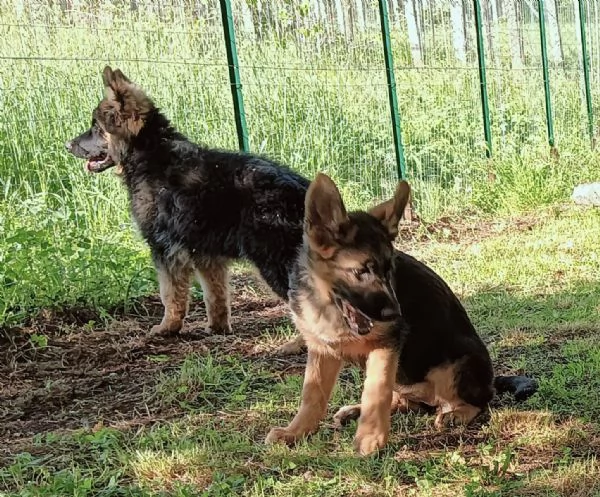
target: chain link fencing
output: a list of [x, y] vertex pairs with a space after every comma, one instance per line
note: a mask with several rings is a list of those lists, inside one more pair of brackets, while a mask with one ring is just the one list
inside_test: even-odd
[[[182, 133], [209, 147], [237, 149], [238, 141], [221, 10], [225, 0], [45, 0], [5, 0], [0, 7], [0, 261], [0, 322], [29, 313], [29, 309], [61, 302], [117, 302], [148, 291], [154, 285], [145, 248], [132, 229], [124, 190], [112, 175], [84, 176], [80, 163], [64, 150], [63, 143], [88, 127], [91, 111], [102, 95], [101, 72], [105, 63], [117, 67], [146, 90]], [[567, 171], [588, 167], [598, 157], [591, 152], [600, 114], [600, 6], [596, 0], [383, 0], [387, 9], [406, 175], [413, 187], [416, 212], [425, 220], [471, 208], [493, 212], [503, 192], [511, 191], [516, 204], [536, 195], [535, 202], [550, 201]], [[320, 170], [334, 176], [351, 207], [364, 207], [393, 193], [401, 159], [395, 151], [382, 37], [381, 4], [373, 0], [230, 0], [250, 151], [271, 156], [310, 177]], [[481, 10], [481, 28], [487, 84], [482, 86], [477, 48], [476, 4]], [[548, 73], [544, 77], [540, 31], [540, 5], [543, 9]], [[488, 95], [491, 142], [485, 139], [482, 89]], [[584, 79], [583, 33], [586, 37], [588, 85]]]

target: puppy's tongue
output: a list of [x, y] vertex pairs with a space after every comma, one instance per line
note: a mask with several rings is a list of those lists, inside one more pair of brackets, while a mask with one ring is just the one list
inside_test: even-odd
[[368, 334], [372, 330], [373, 322], [366, 315], [343, 299], [340, 299], [339, 307], [349, 328], [355, 333], [362, 335]]
[[86, 168], [88, 172], [94, 173], [101, 172], [108, 168], [111, 164], [109, 156], [108, 155], [103, 158], [97, 158], [91, 159], [86, 162]]

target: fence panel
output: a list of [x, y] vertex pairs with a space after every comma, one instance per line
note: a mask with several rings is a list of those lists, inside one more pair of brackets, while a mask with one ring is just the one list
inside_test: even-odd
[[352, 206], [365, 205], [392, 192], [397, 180], [377, 1], [361, 3], [362, 11], [358, 11], [349, 4], [326, 2], [299, 3], [274, 1], [269, 3], [233, 2], [241, 75], [252, 151], [268, 153], [310, 177], [321, 170], [339, 181]]
[[[63, 143], [83, 130], [90, 122], [90, 112], [102, 95], [100, 71], [107, 62], [121, 69], [147, 91], [184, 134], [208, 146], [237, 149], [238, 143], [219, 0], [5, 0], [0, 12], [0, 323], [27, 315], [31, 309], [68, 302], [120, 302], [133, 295], [146, 293], [155, 281], [145, 246], [133, 232], [123, 189], [112, 175], [83, 175], [80, 162], [64, 151]], [[600, 3], [595, 0], [544, 0], [553, 124], [560, 161], [550, 159], [544, 108], [544, 85], [540, 52], [539, 0], [480, 0], [486, 61], [493, 155], [487, 158], [480, 97], [475, 16], [472, 0], [386, 0], [407, 174], [415, 192], [415, 206], [421, 218], [432, 219], [449, 212], [463, 212], [471, 206], [494, 211], [495, 199], [509, 182], [514, 200], [551, 191], [534, 185], [554, 183], [548, 202], [565, 189], [565, 172], [585, 162], [586, 180], [591, 179], [590, 138], [582, 71], [579, 5], [584, 5], [594, 134], [598, 134], [600, 115]], [[245, 101], [250, 151], [268, 154], [310, 177], [322, 170], [337, 179], [351, 207], [363, 207], [391, 194], [398, 178], [391, 122], [378, 0], [232, 0], [232, 18], [236, 33], [242, 91]]]
[[[557, 145], [559, 152], [567, 157], [572, 155], [582, 148], [590, 148], [590, 142], [587, 121], [586, 102], [578, 7], [578, 0], [567, 2], [558, 2], [556, 10], [556, 22], [552, 18], [553, 13], [551, 8], [547, 10], [546, 15], [548, 31], [550, 74], [551, 89], [555, 113], [555, 121]], [[547, 4], [551, 7], [552, 3], [546, 0]]]
[[393, 26], [397, 85], [402, 119], [408, 178], [413, 182], [420, 214], [426, 217], [436, 217], [442, 212], [459, 208], [469, 193], [472, 181], [479, 181], [483, 173], [486, 145], [482, 122], [475, 23], [472, 1], [456, 2], [452, 0], [441, 0], [426, 2], [409, 0], [403, 5], [398, 1]]
[[596, 0], [583, 0], [585, 4], [586, 16], [587, 43], [590, 69], [590, 83], [591, 89], [594, 132], [595, 144], [598, 145], [598, 138], [600, 131], [600, 3]]

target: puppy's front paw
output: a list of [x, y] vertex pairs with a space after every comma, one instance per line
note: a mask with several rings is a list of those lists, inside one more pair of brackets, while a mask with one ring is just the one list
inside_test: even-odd
[[354, 440], [354, 450], [363, 456], [367, 456], [384, 448], [388, 439], [388, 434], [383, 431], [364, 432], [359, 429]]
[[265, 439], [265, 444], [270, 445], [275, 443], [282, 442], [288, 445], [292, 445], [296, 442], [297, 438], [296, 434], [290, 430], [286, 428], [277, 427], [270, 430], [270, 431]]
[[179, 321], [163, 322], [158, 325], [153, 326], [150, 331], [150, 336], [162, 336], [173, 335], [177, 334], [181, 330], [183, 326], [183, 320], [177, 320]]
[[340, 408], [337, 412], [333, 417], [334, 426], [337, 430], [342, 427], [351, 421], [356, 420], [360, 417], [361, 409], [360, 405], [350, 405]]

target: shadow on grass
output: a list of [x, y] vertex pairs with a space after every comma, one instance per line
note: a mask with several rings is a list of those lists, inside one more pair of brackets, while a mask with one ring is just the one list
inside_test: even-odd
[[[530, 374], [540, 382], [539, 392], [522, 404], [505, 397], [494, 400], [490, 418], [479, 425], [438, 434], [432, 427], [433, 417], [414, 414], [394, 416], [392, 440], [380, 457], [363, 459], [351, 453], [355, 423], [339, 431], [331, 430], [329, 416], [319, 433], [294, 448], [264, 447], [262, 443], [270, 427], [286, 424], [296, 412], [301, 391], [303, 356], [284, 360], [270, 355], [276, 344], [256, 352], [256, 345], [273, 340], [273, 333], [287, 322], [285, 304], [266, 305], [262, 296], [234, 298], [235, 331], [232, 335], [208, 336], [202, 335], [156, 342], [143, 339], [149, 318], [124, 317], [109, 330], [73, 329], [67, 333], [47, 328], [48, 347], [36, 350], [25, 335], [14, 343], [13, 356], [21, 356], [3, 384], [0, 410], [8, 412], [16, 398], [27, 398], [36, 436], [26, 435], [22, 418], [4, 424], [1, 439], [11, 454], [4, 454], [5, 468], [0, 471], [1, 489], [31, 488], [33, 481], [49, 495], [86, 478], [109, 495], [110, 484], [129, 491], [131, 495], [151, 495], [160, 489], [167, 495], [197, 495], [201, 488], [209, 495], [309, 495], [359, 495], [362, 489], [371, 495], [388, 495], [410, 489], [418, 495], [449, 495], [469, 491], [473, 495], [578, 495], [564, 492], [579, 488], [575, 478], [600, 450], [600, 320], [598, 310], [600, 284], [585, 282], [571, 285], [568, 292], [524, 297], [495, 287], [462, 300], [490, 347], [497, 372]], [[359, 374], [351, 368], [343, 373], [329, 411], [359, 399], [361, 387]], [[599, 474], [588, 470], [584, 479], [591, 488], [598, 488]], [[192, 315], [201, 322], [204, 318], [202, 304], [198, 302]], [[60, 428], [83, 426], [82, 430], [59, 435]], [[116, 416], [110, 402], [124, 398]], [[71, 393], [60, 398], [56, 385]], [[15, 443], [20, 429], [25, 443]], [[43, 418], [57, 423], [36, 423]], [[44, 397], [26, 396], [33, 391]]]

